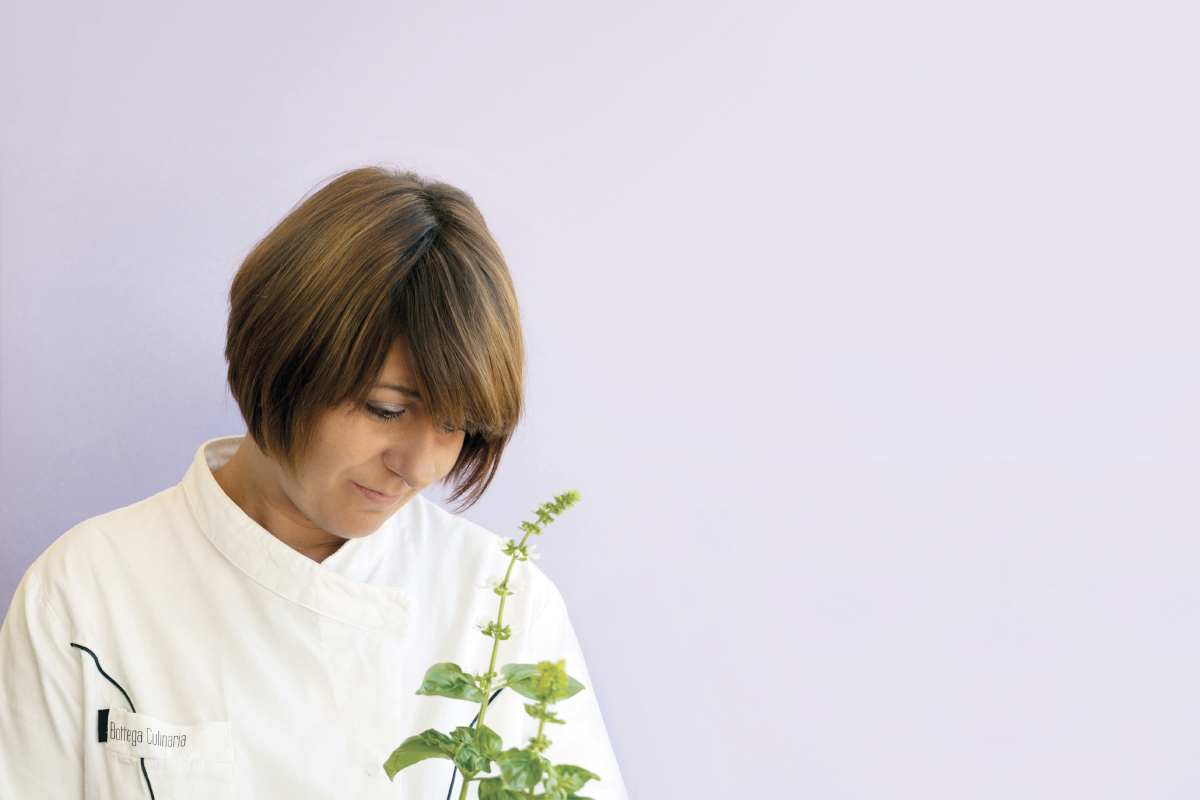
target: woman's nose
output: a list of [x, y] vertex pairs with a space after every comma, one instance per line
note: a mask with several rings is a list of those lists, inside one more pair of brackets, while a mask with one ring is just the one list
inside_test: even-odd
[[436, 433], [431, 423], [412, 426], [393, 443], [384, 456], [384, 463], [393, 472], [401, 476], [412, 487], [419, 490], [428, 486], [437, 480], [436, 448]]

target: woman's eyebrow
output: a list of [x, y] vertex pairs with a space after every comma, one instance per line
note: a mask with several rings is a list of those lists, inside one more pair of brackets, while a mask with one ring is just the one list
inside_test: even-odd
[[375, 383], [376, 388], [391, 390], [414, 398], [420, 400], [420, 395], [416, 390], [399, 384], [383, 383]]

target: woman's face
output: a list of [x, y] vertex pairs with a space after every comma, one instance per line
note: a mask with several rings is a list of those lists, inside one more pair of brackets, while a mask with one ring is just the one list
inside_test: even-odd
[[447, 475], [459, 455], [465, 436], [463, 431], [437, 430], [414, 386], [411, 352], [404, 337], [394, 344], [379, 376], [363, 401], [353, 401], [325, 412], [318, 420], [311, 449], [293, 477], [284, 471], [282, 488], [294, 505], [313, 525], [344, 539], [366, 536], [377, 530], [388, 517], [423, 489]]

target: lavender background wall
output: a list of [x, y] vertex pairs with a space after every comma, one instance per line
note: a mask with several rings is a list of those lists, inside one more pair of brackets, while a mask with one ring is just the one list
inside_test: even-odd
[[414, 167], [471, 191], [506, 251], [522, 302], [529, 348], [529, 415], [489, 496], [467, 515], [502, 533], [553, 491], [576, 485], [586, 501], [546, 540], [544, 566], [566, 595], [634, 798], [1180, 798], [1200, 795], [1200, 263], [1200, 50], [1200, 5], [1184, 2], [499, 3], [107, 3], [7, 0], [0, 11], [0, 597], [5, 604], [35, 556], [72, 524], [176, 484], [202, 440], [243, 429], [223, 386], [222, 338], [228, 281], [243, 255], [313, 184], [349, 166], [382, 162]]

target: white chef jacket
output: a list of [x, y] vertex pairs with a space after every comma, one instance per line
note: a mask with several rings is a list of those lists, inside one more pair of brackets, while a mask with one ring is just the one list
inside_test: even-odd
[[[431, 727], [446, 732], [470, 722], [478, 707], [460, 700], [414, 695], [429, 665], [449, 660], [476, 674], [487, 669], [492, 642], [472, 626], [478, 616], [494, 620], [498, 596], [481, 586], [508, 566], [498, 537], [417, 495], [370, 536], [350, 540], [320, 565], [291, 549], [250, 519], [221, 489], [211, 473], [233, 455], [240, 436], [206, 442], [180, 484], [140, 503], [84, 522], [56, 541], [26, 573], [0, 630], [0, 800], [125, 800], [148, 797], [147, 777], [157, 800], [248, 798], [256, 800], [326, 798], [438, 800], [446, 795], [453, 768], [450, 761], [430, 758], [388, 779], [381, 765], [403, 739]], [[597, 800], [614, 800], [627, 796], [563, 601], [552, 583], [530, 562], [518, 562], [513, 576], [530, 587], [508, 599], [504, 620], [515, 632], [501, 646], [498, 664], [565, 659], [568, 672], [590, 688], [556, 706], [566, 725], [548, 727], [550, 760], [585, 767], [603, 778], [580, 791]], [[522, 710], [524, 699], [506, 689], [489, 708], [485, 722], [511, 747], [523, 747], [537, 726]], [[102, 743], [100, 711], [109, 711]]]

